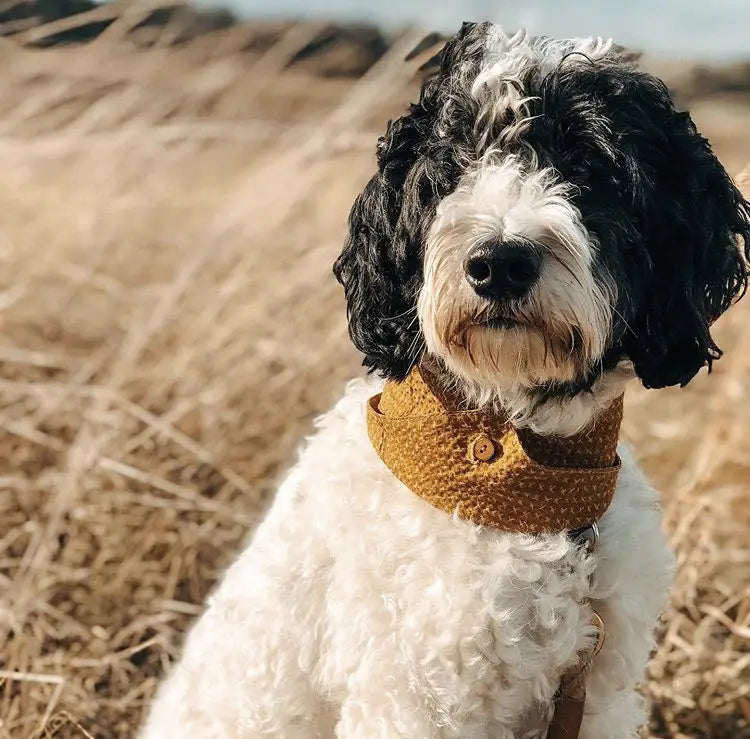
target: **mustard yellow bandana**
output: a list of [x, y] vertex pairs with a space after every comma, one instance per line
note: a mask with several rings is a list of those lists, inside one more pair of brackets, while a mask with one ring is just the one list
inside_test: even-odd
[[375, 450], [394, 475], [414, 493], [437, 508], [478, 524], [507, 531], [534, 534], [568, 531], [584, 527], [600, 519], [612, 501], [620, 465], [616, 450], [622, 416], [622, 397], [618, 398], [581, 432], [569, 437], [538, 435], [526, 429], [516, 429], [500, 414], [492, 410], [461, 410], [458, 400], [439, 388], [428, 372], [415, 368], [404, 382], [388, 382], [382, 392], [369, 400], [367, 411], [368, 434]]

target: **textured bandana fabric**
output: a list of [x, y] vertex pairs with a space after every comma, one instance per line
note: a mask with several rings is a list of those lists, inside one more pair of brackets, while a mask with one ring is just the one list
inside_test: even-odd
[[561, 532], [580, 528], [600, 519], [612, 501], [620, 465], [616, 450], [623, 410], [622, 395], [599, 414], [587, 428], [575, 435], [566, 437], [538, 435], [525, 429], [516, 429], [500, 414], [491, 410], [461, 410], [457, 399], [439, 388], [429, 374], [415, 368], [403, 383], [388, 382], [382, 392], [370, 399], [367, 409], [368, 434], [375, 450], [396, 477], [414, 493], [439, 509], [481, 525], [506, 531], [534, 534]]

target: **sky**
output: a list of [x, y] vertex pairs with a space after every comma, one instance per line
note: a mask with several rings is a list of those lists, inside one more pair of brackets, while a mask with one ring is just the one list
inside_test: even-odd
[[376, 22], [387, 28], [396, 29], [405, 25], [415, 25], [426, 30], [453, 31], [465, 20], [494, 20], [510, 31], [524, 25], [530, 33], [562, 37], [597, 35], [615, 38], [619, 43], [662, 56], [716, 59], [750, 58], [750, 0], [371, 0], [195, 0], [198, 5], [230, 8], [243, 18], [319, 18], [335, 20]]

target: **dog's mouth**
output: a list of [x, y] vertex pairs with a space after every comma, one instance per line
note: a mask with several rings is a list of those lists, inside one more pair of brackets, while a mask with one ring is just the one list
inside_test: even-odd
[[512, 313], [508, 310], [502, 310], [495, 306], [491, 306], [471, 316], [466, 316], [463, 321], [451, 327], [450, 331], [446, 333], [445, 340], [447, 344], [468, 349], [470, 345], [472, 333], [477, 330], [485, 330], [491, 332], [499, 332], [528, 329], [532, 327], [531, 323], [522, 316]]
[[497, 330], [506, 330], [522, 328], [528, 326], [530, 322], [522, 310], [518, 310], [519, 306], [511, 304], [495, 304], [493, 305], [487, 305], [478, 313], [474, 315], [470, 321], [469, 326]]
[[474, 323], [475, 326], [485, 328], [500, 330], [506, 330], [519, 327], [523, 324], [515, 317], [507, 315], [493, 315], [493, 316], [485, 318]]

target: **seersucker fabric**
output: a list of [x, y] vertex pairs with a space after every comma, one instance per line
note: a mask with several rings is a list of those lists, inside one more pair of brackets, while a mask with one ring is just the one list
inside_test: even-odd
[[434, 507], [480, 525], [506, 531], [533, 534], [561, 532], [581, 528], [601, 518], [612, 500], [620, 467], [617, 446], [624, 402], [620, 396], [579, 433], [572, 436], [548, 436], [513, 427], [503, 415], [491, 409], [461, 410], [460, 401], [438, 385], [427, 371], [415, 368], [403, 382], [387, 382], [382, 392], [368, 400], [367, 424], [370, 440], [381, 459], [405, 486]]

